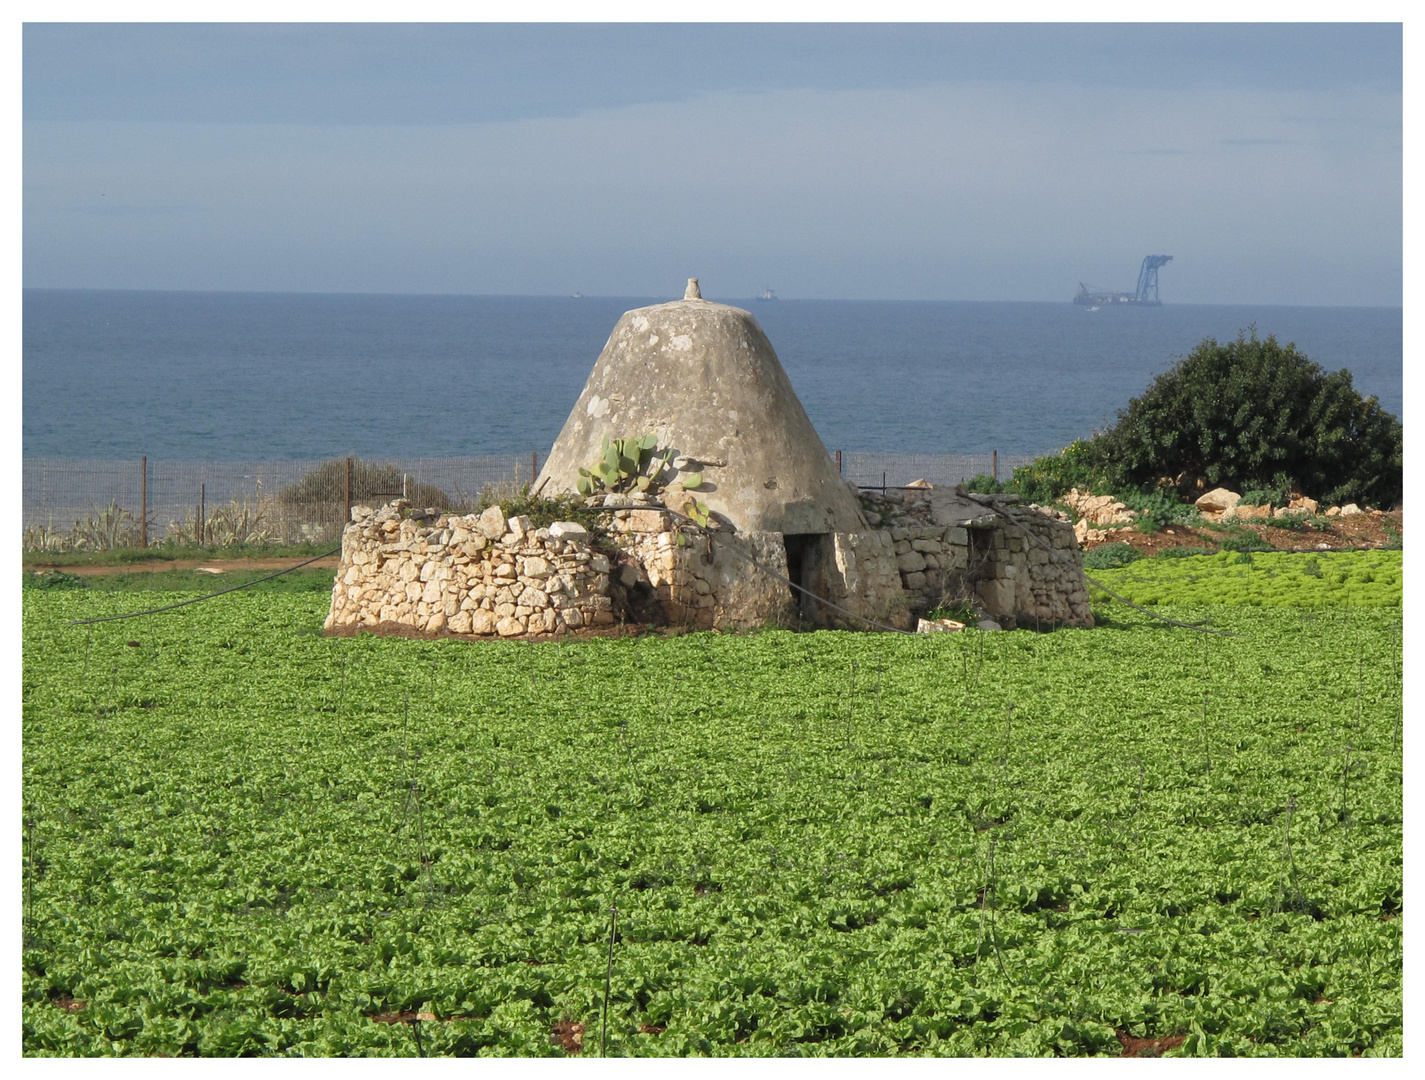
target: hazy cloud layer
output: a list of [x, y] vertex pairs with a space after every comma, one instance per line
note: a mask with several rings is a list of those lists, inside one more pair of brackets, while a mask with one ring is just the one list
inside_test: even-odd
[[[670, 294], [689, 273], [703, 277], [709, 296], [744, 297], [768, 283], [785, 296], [1067, 300], [1079, 282], [1131, 290], [1143, 254], [1174, 254], [1161, 276], [1163, 298], [1184, 302], [1400, 304], [1401, 300], [1401, 110], [1398, 33], [1391, 64], [1364, 64], [1361, 41], [1320, 28], [1282, 28], [1277, 80], [1221, 78], [1224, 27], [1143, 35], [1134, 54], [1130, 28], [1033, 28], [995, 79], [971, 46], [1004, 52], [1006, 38], [944, 35], [916, 46], [898, 27], [877, 38], [842, 86], [826, 85], [826, 57], [856, 44], [839, 28], [773, 28], [757, 57], [779, 48], [792, 58], [774, 77], [737, 63], [687, 60], [697, 95], [678, 97], [668, 57], [600, 82], [589, 57], [569, 68], [490, 61], [479, 109], [422, 107], [421, 95], [456, 75], [460, 34], [414, 76], [401, 58], [420, 44], [403, 30], [362, 94], [391, 90], [389, 106], [362, 111], [339, 97], [380, 27], [327, 39], [314, 27], [303, 45], [259, 26], [232, 35], [229, 58], [261, 54], [267, 67], [220, 66], [208, 91], [216, 103], [250, 87], [245, 105], [171, 101], [162, 88], [194, 78], [203, 55], [176, 27], [157, 38], [164, 76], [146, 82], [117, 60], [65, 91], [50, 84], [65, 72], [47, 39], [26, 33], [25, 274], [27, 286], [404, 292]], [[1165, 49], [1208, 49], [1207, 75], [1139, 80], [1136, 75]], [[1056, 57], [1078, 41], [1091, 56], [1123, 56], [1096, 78], [1061, 59], [1026, 74], [1027, 53]], [[262, 73], [290, 91], [302, 56], [326, 57], [304, 74], [311, 87], [284, 110]], [[652, 41], [636, 26], [624, 41], [597, 27], [593, 59]], [[955, 58], [953, 76], [932, 80], [935, 39]], [[1313, 41], [1322, 49], [1316, 74], [1286, 62]], [[608, 105], [574, 108], [569, 95], [601, 85]], [[552, 36], [575, 56], [579, 27], [559, 27]], [[1257, 48], [1267, 28], [1245, 28], [1236, 49]], [[490, 103], [501, 72], [518, 69], [504, 99]], [[703, 28], [725, 44], [751, 28]], [[107, 108], [94, 103], [108, 84], [116, 89]], [[1366, 42], [1390, 57], [1391, 40]]]

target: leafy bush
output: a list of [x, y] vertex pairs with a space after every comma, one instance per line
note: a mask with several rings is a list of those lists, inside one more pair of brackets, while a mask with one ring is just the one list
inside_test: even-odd
[[979, 494], [998, 494], [1006, 488], [992, 476], [988, 474], [980, 473], [969, 479], [964, 485], [965, 490], [970, 493]]
[[1288, 493], [1279, 488], [1273, 489], [1260, 489], [1252, 489], [1242, 493], [1240, 504], [1252, 506], [1270, 505], [1274, 507], [1280, 507], [1290, 501]]
[[88, 583], [81, 575], [65, 573], [61, 571], [52, 571], [44, 573], [25, 573], [23, 578], [22, 587], [28, 589], [82, 589], [87, 587]]
[[1248, 553], [1256, 551], [1271, 551], [1276, 550], [1257, 533], [1249, 529], [1238, 527], [1234, 527], [1228, 530], [1227, 535], [1218, 541], [1220, 548], [1225, 551]]
[[478, 509], [483, 510], [492, 505], [499, 505], [507, 518], [522, 516], [529, 518], [535, 528], [547, 527], [557, 521], [570, 521], [578, 523], [592, 531], [599, 522], [608, 518], [597, 509], [585, 506], [583, 497], [572, 494], [562, 494], [552, 497], [531, 496], [530, 487], [527, 483], [516, 495], [499, 498], [482, 496]]
[[1101, 448], [1092, 441], [1077, 440], [1057, 454], [1047, 455], [1015, 468], [1004, 490], [1019, 493], [1025, 501], [1046, 505], [1051, 504], [1072, 488], [1083, 490], [1103, 490], [1113, 486], [1101, 457]]
[[1260, 340], [1254, 330], [1224, 345], [1209, 337], [1129, 404], [1112, 429], [1095, 437], [1084, 459], [1102, 463], [1118, 486], [1142, 487], [1164, 476], [1201, 477], [1210, 485], [1307, 492], [1329, 502], [1355, 501], [1385, 506], [1398, 504], [1402, 495], [1403, 431], [1400, 421], [1354, 389], [1348, 369], [1328, 373], [1290, 344], [1281, 347], [1272, 335]]
[[1159, 531], [1176, 520], [1186, 508], [1180, 500], [1160, 489], [1144, 491], [1130, 489], [1115, 494], [1116, 498], [1138, 515], [1133, 524], [1135, 530], [1144, 533], [1151, 533]]
[[[283, 504], [343, 503], [345, 498], [347, 459], [337, 458], [322, 462], [319, 467], [279, 492], [277, 498]], [[397, 464], [366, 461], [354, 459], [352, 463], [351, 494], [354, 503], [388, 501], [399, 497], [403, 489], [404, 474]], [[413, 506], [450, 509], [451, 497], [436, 486], [419, 483], [406, 483], [406, 497]]]
[[1086, 570], [1098, 570], [1119, 568], [1143, 558], [1143, 554], [1131, 545], [1124, 542], [1114, 542], [1095, 547], [1084, 554], [1083, 565]]

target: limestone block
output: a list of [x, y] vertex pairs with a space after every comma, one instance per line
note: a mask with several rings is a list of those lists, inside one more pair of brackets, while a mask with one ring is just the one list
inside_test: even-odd
[[566, 626], [575, 629], [581, 627], [584, 623], [584, 615], [576, 606], [563, 609], [560, 613], [560, 617]]
[[517, 618], [511, 616], [500, 619], [495, 626], [496, 632], [503, 637], [517, 636], [526, 633], [526, 624]]
[[520, 571], [520, 575], [526, 578], [541, 579], [548, 577], [552, 572], [552, 568], [547, 560], [538, 556], [528, 556], [523, 561]]
[[554, 522], [549, 527], [549, 535], [553, 538], [565, 540], [574, 540], [587, 542], [589, 535], [584, 526], [574, 522]]
[[549, 596], [543, 591], [531, 585], [526, 585], [518, 598], [518, 605], [532, 609], [540, 609], [547, 608], [550, 603]]
[[922, 589], [926, 582], [926, 575], [922, 572], [912, 572], [904, 575], [903, 578], [905, 588], [911, 591], [918, 591]]
[[610, 567], [608, 559], [604, 554], [595, 554], [590, 556], [588, 564], [590, 570], [597, 574], [608, 574]]
[[914, 551], [923, 553], [932, 552], [937, 553], [943, 550], [943, 545], [939, 540], [927, 538], [919, 538], [911, 541], [911, 546]]
[[402, 560], [399, 566], [398, 575], [401, 580], [407, 582], [414, 582], [418, 577], [420, 571], [415, 562], [408, 559]]
[[897, 526], [890, 530], [890, 538], [894, 543], [898, 543], [909, 538], [909, 530], [904, 527]]
[[923, 555], [918, 552], [908, 551], [897, 557], [897, 566], [901, 573], [911, 573], [923, 570], [926, 564]]
[[1200, 512], [1211, 513], [1221, 513], [1238, 505], [1241, 499], [1241, 494], [1219, 487], [1207, 492], [1196, 500], [1194, 505]]
[[425, 624], [425, 629], [429, 632], [439, 632], [446, 627], [447, 621], [445, 614], [438, 610], [429, 616]]
[[665, 512], [654, 510], [630, 510], [619, 516], [626, 517], [624, 524], [628, 530], [636, 533], [653, 534], [668, 531], [671, 525], [671, 520]]

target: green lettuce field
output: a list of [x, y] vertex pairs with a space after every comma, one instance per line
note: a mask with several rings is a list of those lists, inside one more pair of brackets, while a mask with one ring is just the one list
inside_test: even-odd
[[[1238, 635], [1199, 635], [1103, 601], [1097, 629], [905, 636], [832, 632], [642, 637], [544, 644], [322, 637], [323, 592], [243, 592], [166, 614], [87, 627], [64, 624], [193, 596], [27, 588], [24, 592], [23, 1045], [26, 1055], [551, 1055], [600, 1053], [607, 981], [607, 1055], [1401, 1055], [1402, 767], [1400, 552], [1377, 564], [1301, 573], [1304, 557], [1156, 560], [1094, 575], [1169, 616]], [[1366, 599], [1393, 574], [1394, 606]]]

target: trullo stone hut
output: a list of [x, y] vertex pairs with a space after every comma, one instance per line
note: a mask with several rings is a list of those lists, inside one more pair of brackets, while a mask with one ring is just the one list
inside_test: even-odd
[[[326, 628], [335, 633], [387, 628], [403, 632], [513, 636], [559, 632], [621, 621], [707, 628], [774, 624], [860, 628], [870, 621], [905, 629], [917, 614], [943, 602], [968, 599], [1003, 625], [1092, 625], [1077, 547], [1068, 522], [1001, 496], [989, 507], [952, 491], [924, 487], [890, 497], [864, 494], [843, 480], [803, 409], [768, 339], [748, 311], [703, 300], [692, 278], [682, 300], [629, 311], [616, 324], [532, 489], [541, 496], [579, 492], [607, 512], [596, 536], [569, 522], [535, 530], [527, 519], [505, 518], [498, 508], [465, 517], [402, 508], [353, 508]], [[830, 605], [786, 586], [785, 577]], [[608, 453], [622, 439], [626, 456]], [[616, 470], [608, 461], [641, 466]]]

